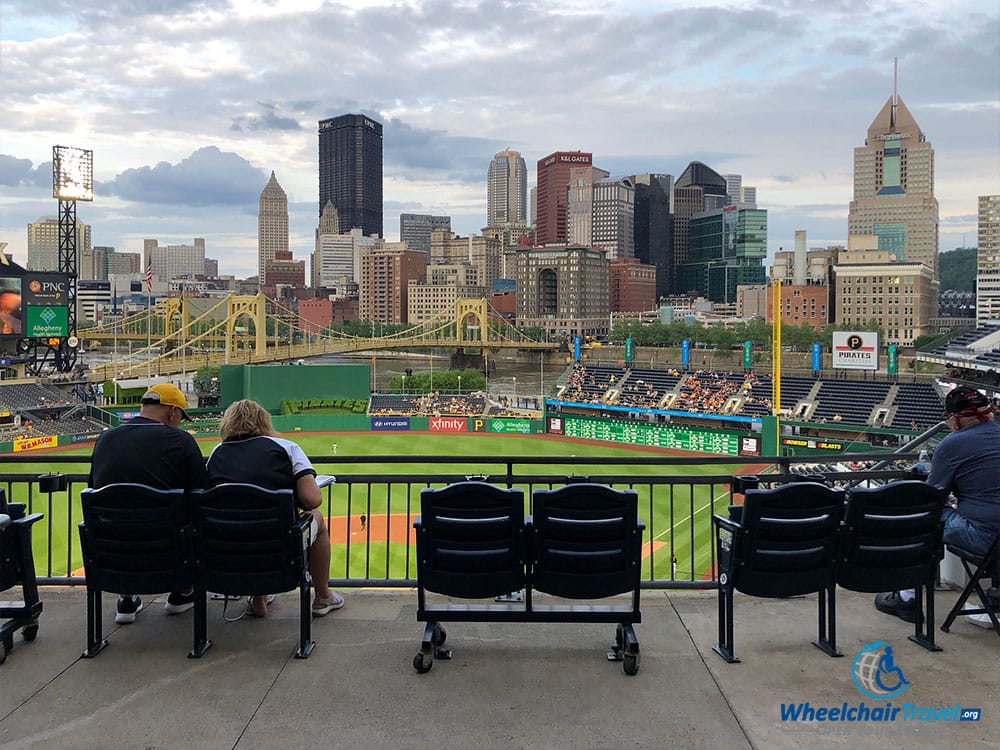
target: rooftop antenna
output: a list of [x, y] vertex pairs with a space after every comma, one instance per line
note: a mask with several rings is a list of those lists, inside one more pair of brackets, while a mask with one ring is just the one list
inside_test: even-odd
[[897, 84], [898, 78], [898, 57], [893, 57], [893, 87], [891, 111], [890, 124], [891, 129], [894, 130], [896, 122], [896, 110], [898, 102]]

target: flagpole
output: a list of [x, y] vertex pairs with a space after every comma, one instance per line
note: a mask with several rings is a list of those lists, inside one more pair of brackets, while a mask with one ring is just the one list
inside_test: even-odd
[[148, 265], [146, 273], [147, 301], [147, 346], [146, 350], [147, 368], [147, 381], [151, 380], [151, 326], [153, 317], [151, 303], [152, 271], [152, 264]]

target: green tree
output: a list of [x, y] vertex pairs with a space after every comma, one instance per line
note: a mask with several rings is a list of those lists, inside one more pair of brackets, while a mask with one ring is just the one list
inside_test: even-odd
[[940, 253], [938, 257], [939, 266], [940, 290], [969, 291], [974, 291], [977, 268], [977, 248], [958, 248], [951, 251]]

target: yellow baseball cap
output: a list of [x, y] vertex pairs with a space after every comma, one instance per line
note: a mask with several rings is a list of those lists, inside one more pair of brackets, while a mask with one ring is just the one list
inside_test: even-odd
[[140, 400], [142, 404], [155, 404], [176, 407], [180, 409], [185, 420], [191, 419], [185, 411], [187, 405], [186, 398], [183, 393], [178, 387], [171, 383], [160, 383], [151, 387], [142, 396]]

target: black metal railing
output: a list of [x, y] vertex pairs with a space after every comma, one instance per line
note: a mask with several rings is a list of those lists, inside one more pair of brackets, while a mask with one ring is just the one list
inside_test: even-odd
[[[318, 471], [337, 475], [336, 483], [324, 489], [324, 506], [334, 550], [330, 584], [341, 587], [395, 587], [416, 585], [415, 543], [411, 524], [419, 513], [419, 490], [472, 478], [525, 489], [528, 499], [535, 488], [550, 488], [572, 481], [597, 481], [613, 487], [635, 489], [639, 495], [639, 514], [645, 523], [641, 581], [644, 588], [715, 588], [715, 553], [711, 540], [711, 514], [725, 511], [735, 500], [730, 482], [734, 475], [762, 472], [770, 483], [801, 479], [803, 474], [839, 485], [867, 480], [880, 482], [910, 475], [915, 453], [893, 455], [896, 462], [876, 470], [831, 471], [828, 464], [817, 476], [816, 457], [763, 457], [759, 458], [646, 456], [578, 459], [561, 456], [502, 457], [492, 456], [319, 456], [311, 458]], [[29, 512], [42, 512], [45, 518], [35, 526], [34, 550], [39, 584], [84, 584], [77, 525], [81, 519], [79, 497], [88, 480], [89, 457], [45, 455], [0, 455], [0, 481], [10, 502], [27, 502]], [[872, 463], [885, 458], [885, 454], [853, 454], [851, 461]], [[463, 472], [434, 473], [435, 465], [468, 466]], [[51, 474], [53, 464], [66, 470]]]

